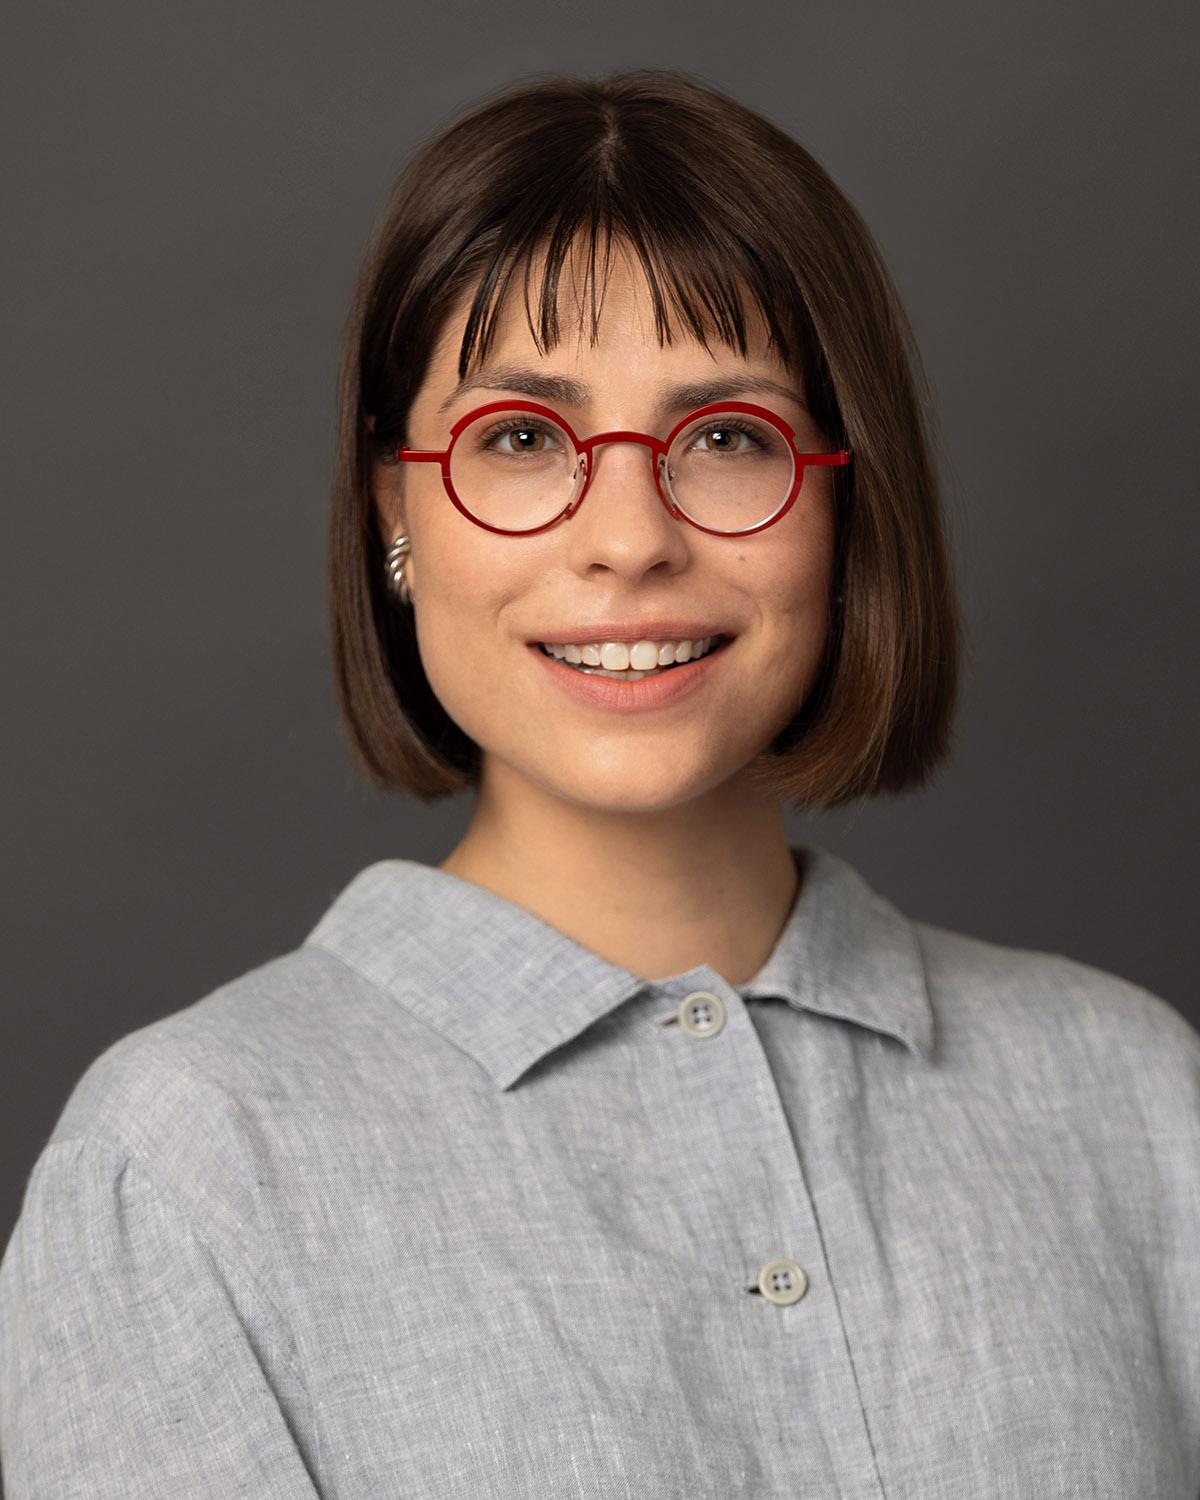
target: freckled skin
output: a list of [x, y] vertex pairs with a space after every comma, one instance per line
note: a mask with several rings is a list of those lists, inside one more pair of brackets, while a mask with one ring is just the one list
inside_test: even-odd
[[[777, 525], [738, 540], [711, 536], [671, 517], [658, 497], [645, 447], [618, 443], [597, 448], [592, 486], [576, 516], [536, 536], [509, 538], [478, 528], [452, 506], [435, 465], [405, 464], [375, 472], [375, 499], [389, 537], [404, 529], [413, 541], [408, 569], [422, 663], [441, 704], [484, 751], [484, 774], [468, 833], [443, 867], [520, 901], [598, 950], [666, 963], [693, 950], [686, 934], [715, 898], [696, 889], [695, 859], [723, 872], [750, 904], [737, 937], [725, 936], [731, 968], [746, 967], [778, 928], [796, 890], [778, 804], [747, 788], [739, 774], [791, 718], [819, 671], [828, 631], [827, 603], [834, 549], [830, 470], [810, 467], [792, 508]], [[583, 276], [569, 257], [560, 294], [560, 344], [543, 355], [535, 347], [519, 291], [504, 307], [488, 363], [521, 365], [583, 381], [594, 393], [588, 408], [562, 407], [563, 414], [582, 435], [617, 429], [654, 431], [660, 385], [710, 380], [718, 373], [763, 375], [794, 387], [796, 378], [776, 356], [755, 313], [747, 359], [713, 339], [709, 351], [675, 325], [673, 345], [659, 346], [648, 289], [637, 264], [616, 245], [595, 345], [576, 321]], [[618, 716], [578, 703], [555, 687], [525, 643], [547, 624], [659, 612], [723, 621], [738, 637], [706, 685], [671, 710]], [[435, 409], [458, 382], [457, 359], [467, 306], [465, 299], [448, 319], [410, 413], [408, 440], [414, 448], [443, 449], [453, 421], [474, 407], [518, 392], [470, 390], [440, 416]], [[831, 444], [798, 403], [760, 398], [794, 426], [803, 451], [827, 451]], [[639, 907], [667, 912], [678, 895], [680, 924], [647, 945]]]

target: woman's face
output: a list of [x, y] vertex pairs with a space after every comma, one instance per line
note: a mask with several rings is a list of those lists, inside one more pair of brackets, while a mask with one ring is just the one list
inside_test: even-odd
[[[435, 463], [405, 463], [376, 470], [376, 496], [388, 540], [403, 529], [413, 541], [406, 574], [412, 587], [419, 652], [431, 686], [450, 717], [481, 747], [493, 788], [512, 776], [595, 811], [649, 812], [689, 801], [722, 787], [765, 749], [798, 709], [815, 679], [826, 643], [833, 546], [830, 469], [810, 466], [796, 500], [781, 521], [753, 535], [729, 538], [708, 534], [668, 514], [655, 487], [648, 448], [628, 442], [597, 446], [591, 485], [575, 516], [533, 536], [509, 537], [480, 528], [454, 508]], [[514, 370], [566, 377], [580, 385], [578, 402], [534, 397], [562, 414], [579, 437], [622, 429], [665, 435], [688, 410], [661, 407], [663, 388], [763, 377], [796, 394], [796, 379], [767, 347], [763, 328], [754, 325], [747, 359], [714, 340], [710, 352], [676, 328], [674, 345], [659, 347], [648, 290], [636, 264], [615, 249], [595, 345], [578, 325], [578, 281], [563, 273], [559, 346], [542, 356], [535, 346], [519, 292], [507, 299], [488, 358], [470, 390], [454, 395], [466, 300], [449, 317], [410, 413], [408, 443], [414, 449], [445, 450], [453, 422], [475, 407], [501, 399], [530, 400]], [[546, 661], [535, 643], [577, 639], [600, 621], [642, 622], [665, 617], [717, 628], [733, 639], [716, 654], [689, 691], [655, 707], [625, 712], [586, 701], [558, 679], [570, 669]], [[800, 451], [827, 452], [830, 445], [795, 396], [739, 391], [735, 397], [768, 406], [794, 427]]]

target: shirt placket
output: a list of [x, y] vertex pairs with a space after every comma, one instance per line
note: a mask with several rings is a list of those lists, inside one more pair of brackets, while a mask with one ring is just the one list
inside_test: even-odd
[[649, 1012], [677, 1114], [680, 1156], [691, 1161], [688, 1179], [700, 1244], [725, 1267], [742, 1312], [742, 1341], [757, 1354], [747, 1371], [756, 1418], [770, 1452], [763, 1455], [780, 1495], [814, 1492], [858, 1500], [884, 1496], [845, 1324], [827, 1262], [821, 1229], [774, 1074], [743, 997], [712, 969], [704, 967], [656, 989]]

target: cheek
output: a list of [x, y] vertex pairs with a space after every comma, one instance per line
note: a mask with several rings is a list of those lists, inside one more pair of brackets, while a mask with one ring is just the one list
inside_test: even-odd
[[461, 529], [424, 539], [423, 560], [427, 566], [417, 579], [415, 620], [418, 649], [429, 684], [449, 716], [477, 740], [486, 725], [506, 710], [505, 682], [522, 644], [517, 640], [520, 598], [529, 596], [533, 582], [496, 556], [495, 548], [463, 535]]
[[447, 714], [464, 732], [477, 741], [486, 742], [494, 733], [494, 726], [504, 711], [503, 670], [498, 666], [495, 654], [472, 643], [481, 639], [481, 632], [473, 632], [460, 609], [450, 610], [431, 604], [419, 618], [417, 630], [418, 648], [423, 668], [433, 693]]
[[794, 705], [806, 694], [821, 666], [829, 638], [829, 614], [823, 595], [815, 589], [811, 592], [781, 602], [773, 617], [768, 639], [764, 683], [764, 697]]
[[827, 646], [830, 628], [830, 599], [833, 550], [829, 527], [807, 516], [803, 528], [797, 527], [795, 537], [780, 538], [786, 543], [776, 564], [763, 571], [757, 592], [765, 646], [765, 685], [770, 695], [791, 701], [804, 692], [820, 668]]

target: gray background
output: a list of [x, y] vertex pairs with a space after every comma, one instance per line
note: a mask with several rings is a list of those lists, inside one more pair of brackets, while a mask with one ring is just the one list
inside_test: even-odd
[[513, 13], [487, 5], [122, 4], [7, 6], [0, 48], [4, 322], [2, 367], [4, 676], [3, 995], [0, 1233], [6, 1239], [29, 1168], [78, 1074], [108, 1043], [296, 944], [353, 872], [382, 856], [440, 861], [466, 826], [468, 799], [431, 806], [373, 792], [355, 770], [337, 724], [329, 663], [323, 571], [337, 341], [359, 255], [392, 176], [413, 144], [487, 89], [539, 71], [670, 65], [723, 87], [796, 134], [863, 212], [896, 276], [928, 366], [944, 443], [946, 495], [971, 644], [954, 760], [924, 793], [791, 822], [794, 835], [838, 850], [911, 915], [1004, 943], [1062, 952], [1137, 981], [1195, 1018], [1197, 514], [1197, 46], [1185, 6], [887, 4], [524, 4]]

